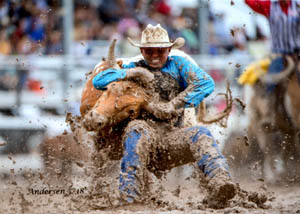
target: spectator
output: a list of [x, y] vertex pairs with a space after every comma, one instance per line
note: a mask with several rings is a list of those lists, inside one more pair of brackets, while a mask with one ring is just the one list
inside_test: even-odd
[[1, 30], [0, 31], [0, 55], [10, 55], [12, 52], [12, 50], [10, 42], [7, 37], [6, 32], [7, 31]]
[[46, 47], [46, 54], [62, 54], [63, 52], [62, 35], [60, 31], [56, 30], [50, 34], [50, 39], [49, 37], [48, 43]]

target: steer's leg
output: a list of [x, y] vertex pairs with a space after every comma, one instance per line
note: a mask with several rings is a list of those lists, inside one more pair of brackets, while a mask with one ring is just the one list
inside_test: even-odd
[[155, 131], [144, 121], [139, 120], [135, 120], [130, 122], [125, 130], [123, 141], [124, 149], [124, 155], [121, 161], [121, 170], [119, 184], [120, 196], [130, 203], [136, 201], [140, 201], [143, 197], [146, 192], [148, 180], [148, 170], [146, 169], [149, 162], [149, 154], [153, 145], [156, 140]]

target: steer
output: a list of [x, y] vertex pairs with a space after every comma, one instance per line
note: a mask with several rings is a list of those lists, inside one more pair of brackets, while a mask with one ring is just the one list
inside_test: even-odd
[[107, 90], [103, 91], [95, 89], [92, 84], [92, 79], [100, 72], [108, 68], [120, 68], [115, 59], [114, 50], [116, 40], [114, 40], [109, 50], [108, 59], [102, 63], [96, 66], [92, 74], [86, 84], [82, 94], [80, 110], [82, 118], [84, 118], [83, 124], [89, 132], [99, 130], [107, 126], [112, 126], [122, 121], [127, 118], [135, 119], [139, 114], [141, 109], [145, 107], [146, 101], [149, 97], [141, 85], [146, 85], [146, 88], [153, 77], [153, 76], [149, 71], [143, 68], [134, 68], [139, 71], [136, 76], [133, 76], [131, 80], [140, 80], [140, 85], [132, 81], [123, 81], [111, 83], [107, 86]]
[[89, 113], [85, 116], [84, 125], [89, 131], [100, 130], [107, 126], [111, 127], [115, 125], [128, 118], [133, 119], [137, 118], [139, 116], [141, 109], [145, 108], [147, 103], [146, 101], [149, 96], [142, 87], [135, 83], [130, 81], [123, 81], [121, 82], [116, 82], [109, 84], [106, 91], [103, 93]]
[[[299, 147], [299, 138], [297, 143], [296, 133], [299, 129], [300, 101], [299, 84], [297, 76], [299, 77], [299, 71], [296, 67], [292, 57], [286, 56], [287, 66], [284, 71], [277, 74], [266, 74], [260, 77], [258, 81], [251, 87], [248, 87], [248, 91], [252, 94], [251, 98], [248, 97], [250, 102], [247, 107], [248, 116], [250, 120], [248, 130], [248, 132], [255, 136], [257, 142], [264, 155], [262, 168], [264, 176], [268, 182], [274, 182], [274, 176], [280, 171], [275, 168], [280, 167], [278, 158], [282, 160], [282, 168], [291, 176], [297, 175], [296, 170], [293, 166], [293, 162], [298, 158], [299, 160]], [[266, 93], [266, 87], [271, 84], [276, 85], [275, 89], [270, 93]], [[287, 176], [283, 174], [282, 178], [286, 178]]]

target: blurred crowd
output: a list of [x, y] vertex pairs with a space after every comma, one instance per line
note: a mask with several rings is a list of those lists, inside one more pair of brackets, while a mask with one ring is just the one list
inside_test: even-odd
[[37, 0], [24, 1], [0, 0], [0, 53], [4, 55], [18, 54], [49, 53], [54, 53], [55, 51], [58, 53], [62, 50], [61, 43], [61, 8], [55, 1]]
[[[190, 52], [197, 50], [197, 26], [191, 24], [197, 22], [196, 8], [190, 10], [194, 11], [184, 11], [180, 14], [175, 16], [171, 11], [171, 7], [163, 0], [112, 0], [108, 1], [84, 0], [74, 0], [74, 39], [78, 44], [85, 45], [80, 41], [103, 40], [109, 40], [117, 37], [120, 41], [129, 36], [135, 39], [139, 38], [142, 29], [149, 23], [160, 23], [168, 28], [171, 37], [184, 36], [187, 41], [187, 50]], [[25, 54], [63, 54], [63, 25], [64, 9], [61, 0], [0, 0], [0, 55]], [[125, 40], [120, 47], [125, 51], [131, 52], [132, 51]], [[90, 47], [80, 48], [84, 50], [83, 54], [89, 55]]]
[[[186, 42], [184, 49], [187, 53], [194, 54], [198, 53], [198, 8], [179, 8], [172, 5], [172, 0], [111, 0], [107, 1], [101, 0], [74, 0], [74, 37], [75, 43], [73, 46], [75, 53], [79, 55], [89, 55], [93, 47], [84, 41], [111, 40], [113, 37], [119, 39], [121, 52], [130, 55], [138, 53], [137, 49], [130, 46], [126, 38], [130, 37], [134, 40], [139, 40], [142, 29], [149, 23], [154, 24], [159, 23], [168, 30], [172, 40], [180, 36], [185, 38]], [[63, 54], [63, 22], [64, 12], [62, 0], [0, 0], [0, 55], [25, 54], [38, 54], [42, 55], [53, 54]], [[243, 50], [246, 43], [249, 38], [246, 34], [244, 28], [230, 29], [224, 29], [224, 18], [222, 14], [218, 15], [213, 15], [210, 11], [208, 19], [208, 53], [214, 55], [228, 53], [235, 49]]]

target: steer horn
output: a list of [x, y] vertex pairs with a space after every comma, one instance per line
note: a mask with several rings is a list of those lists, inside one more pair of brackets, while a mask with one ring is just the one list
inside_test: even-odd
[[286, 56], [287, 61], [287, 65], [286, 69], [285, 69], [281, 72], [277, 74], [270, 74], [268, 73], [259, 78], [260, 79], [262, 83], [271, 84], [276, 84], [278, 83], [287, 77], [292, 73], [295, 66], [295, 64], [291, 56]]
[[[221, 95], [225, 96], [226, 100], [226, 108], [221, 112], [220, 112], [213, 116], [208, 116], [206, 112], [206, 109], [204, 101], [201, 102], [198, 108], [197, 119], [200, 122], [206, 124], [211, 124], [220, 121], [225, 118], [229, 116], [229, 115], [232, 110], [234, 100], [235, 101], [239, 103], [242, 107], [244, 110], [245, 106], [244, 102], [238, 98], [232, 98], [232, 94], [229, 81], [227, 81], [227, 86], [226, 93], [220, 93], [217, 95]], [[224, 127], [226, 127], [226, 123], [222, 123], [220, 124]]]
[[114, 39], [110, 45], [107, 59], [109, 67], [113, 68], [118, 69], [120, 68], [116, 61], [115, 54], [115, 49], [116, 41], [118, 40]]
[[[126, 79], [124, 80], [138, 80], [136, 82], [141, 84], [149, 88], [151, 86], [151, 82], [154, 78], [154, 76], [150, 71], [145, 68], [139, 67], [135, 67], [137, 68], [132, 68], [133, 72], [129, 72]], [[110, 45], [107, 60], [108, 64], [110, 68], [120, 69], [120, 67], [117, 62], [115, 56], [115, 51], [116, 39], [114, 39]]]

